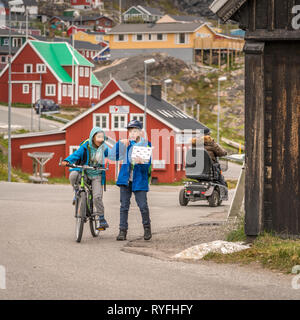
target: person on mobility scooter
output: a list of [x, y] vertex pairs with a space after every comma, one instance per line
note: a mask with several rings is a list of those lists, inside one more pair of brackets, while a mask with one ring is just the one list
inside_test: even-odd
[[213, 138], [210, 137], [209, 133], [208, 133], [200, 138], [192, 138], [192, 148], [187, 152], [186, 159], [186, 177], [197, 181], [186, 182], [183, 189], [180, 191], [179, 200], [181, 206], [187, 206], [188, 203], [197, 201], [206, 200], [208, 201], [211, 207], [215, 207], [220, 206], [223, 200], [228, 200], [228, 187], [222, 174], [221, 168], [218, 162], [217, 157], [227, 156], [227, 152], [215, 142]]

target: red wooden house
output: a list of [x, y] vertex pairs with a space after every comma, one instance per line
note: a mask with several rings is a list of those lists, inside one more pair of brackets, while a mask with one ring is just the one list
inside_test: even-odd
[[[51, 173], [51, 176], [63, 176], [63, 169], [57, 165], [60, 157], [65, 158], [75, 150], [84, 139], [88, 138], [92, 126], [100, 126], [109, 138], [107, 146], [112, 147], [117, 140], [127, 137], [126, 125], [130, 120], [137, 119], [144, 123], [144, 95], [137, 94], [132, 92], [121, 92], [115, 80], [111, 80], [104, 90], [111, 90], [112, 94], [68, 123], [58, 131], [25, 134], [12, 137], [12, 160], [13, 166], [18, 167], [27, 172], [32, 172], [32, 164], [26, 153], [36, 151], [43, 151], [54, 152], [55, 156], [46, 165], [46, 171]], [[152, 86], [152, 92], [147, 97], [147, 135], [153, 146], [153, 166], [152, 179], [157, 182], [168, 183], [181, 180], [185, 176], [184, 163], [185, 155], [192, 135], [199, 134], [201, 130], [208, 129], [203, 125], [184, 113], [176, 107], [161, 99], [161, 86]], [[115, 180], [118, 174], [120, 163], [112, 163], [107, 175], [109, 180]]]
[[[87, 107], [94, 103], [100, 102], [100, 90], [101, 84], [92, 72], [93, 64], [72, 48], [71, 45], [65, 42], [56, 42], [30, 41], [26, 42], [12, 59], [12, 103], [26, 103], [28, 104], [35, 103], [39, 98], [50, 99], [61, 105], [78, 105]], [[8, 66], [6, 66], [0, 74], [0, 102], [8, 102]]]

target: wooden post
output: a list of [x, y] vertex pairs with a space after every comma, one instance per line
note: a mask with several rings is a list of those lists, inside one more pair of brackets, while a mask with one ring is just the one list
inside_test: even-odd
[[219, 49], [219, 55], [218, 60], [219, 70], [221, 67], [221, 49]]
[[230, 56], [229, 45], [227, 45], [227, 67], [229, 70], [230, 66]]

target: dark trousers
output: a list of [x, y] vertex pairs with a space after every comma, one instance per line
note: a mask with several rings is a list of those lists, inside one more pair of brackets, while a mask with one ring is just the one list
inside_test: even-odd
[[129, 182], [129, 186], [120, 186], [120, 201], [121, 205], [120, 210], [120, 229], [125, 230], [129, 229], [128, 228], [128, 214], [130, 206], [130, 201], [132, 194], [133, 193], [134, 193], [136, 202], [140, 210], [142, 218], [142, 222], [144, 226], [150, 225], [150, 218], [149, 209], [147, 201], [147, 192], [145, 191], [137, 191], [133, 192], [132, 189], [132, 182]]

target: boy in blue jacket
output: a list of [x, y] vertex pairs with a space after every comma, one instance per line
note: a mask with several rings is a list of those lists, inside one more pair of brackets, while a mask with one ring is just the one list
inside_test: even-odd
[[[108, 157], [108, 148], [105, 143], [106, 137], [104, 131], [98, 127], [94, 127], [90, 133], [89, 139], [82, 144], [78, 150], [62, 161], [62, 165], [66, 166], [68, 162], [71, 164], [76, 163], [80, 165], [85, 165], [105, 167], [105, 158]], [[103, 186], [105, 182], [105, 171], [87, 170], [87, 176], [91, 181], [92, 185], [93, 199], [94, 205], [96, 209], [96, 213], [99, 217], [99, 224], [98, 228], [103, 228], [105, 229], [109, 227], [107, 222], [104, 217], [103, 192]], [[79, 177], [79, 171], [72, 171], [72, 181], [76, 181]], [[77, 179], [75, 176], [77, 173]]]
[[109, 152], [109, 159], [116, 161], [123, 160], [123, 163], [116, 183], [120, 188], [120, 219], [119, 234], [117, 237], [118, 242], [126, 240], [128, 225], [128, 214], [132, 193], [134, 193], [136, 201], [142, 216], [142, 221], [144, 228], [144, 240], [150, 240], [152, 236], [151, 231], [149, 208], [147, 201], [147, 193], [149, 190], [149, 179], [151, 168], [151, 160], [146, 164], [142, 159], [138, 158], [134, 159], [131, 158], [132, 150], [133, 146], [147, 146], [151, 147], [151, 143], [146, 141], [141, 137], [142, 133], [142, 124], [136, 120], [130, 121], [127, 127], [129, 135], [129, 139], [119, 140]]

